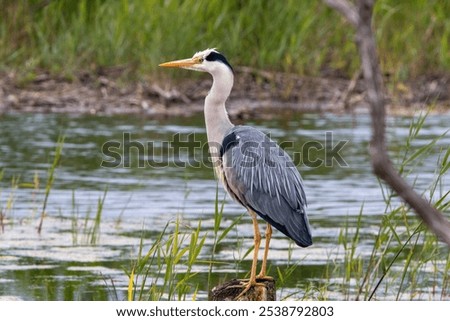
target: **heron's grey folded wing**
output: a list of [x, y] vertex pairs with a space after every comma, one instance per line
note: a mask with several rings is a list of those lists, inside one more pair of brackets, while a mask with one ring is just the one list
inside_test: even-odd
[[306, 212], [306, 198], [300, 174], [287, 153], [268, 137], [260, 131], [248, 126], [236, 126], [225, 136], [224, 145], [221, 152], [223, 161], [223, 169], [225, 184], [230, 194], [244, 206], [253, 210], [264, 219], [293, 240], [300, 246], [308, 246], [312, 244], [310, 228]]

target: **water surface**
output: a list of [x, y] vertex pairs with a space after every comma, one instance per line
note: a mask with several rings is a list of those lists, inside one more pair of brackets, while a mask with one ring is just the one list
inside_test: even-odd
[[[150, 246], [168, 222], [180, 217], [186, 226], [197, 226], [200, 219], [207, 238], [205, 250], [200, 256], [206, 260], [211, 257], [212, 233], [217, 187], [206, 148], [206, 134], [202, 115], [186, 118], [154, 119], [138, 116], [88, 116], [33, 114], [1, 115], [0, 122], [0, 168], [4, 170], [0, 188], [0, 207], [4, 214], [4, 231], [0, 233], [0, 296], [28, 300], [89, 300], [125, 299], [128, 280], [125, 272], [136, 257], [143, 230], [146, 249]], [[370, 120], [368, 116], [296, 114], [292, 117], [248, 122], [281, 143], [293, 157], [304, 179], [308, 201], [308, 209], [315, 245], [306, 249], [297, 248], [280, 233], [274, 233], [270, 255], [271, 272], [286, 268], [294, 262], [299, 264], [280, 296], [299, 291], [308, 284], [319, 283], [330, 260], [342, 259], [338, 238], [347, 221], [354, 225], [363, 205], [366, 240], [361, 242], [360, 253], [370, 255], [369, 250], [385, 205], [379, 183], [371, 173], [368, 151], [370, 136]], [[408, 179], [422, 192], [434, 178], [438, 155], [450, 145], [450, 135], [445, 134], [450, 122], [450, 115], [429, 116], [419, 136], [413, 143], [413, 149], [417, 149], [444, 134]], [[224, 263], [213, 267], [214, 281], [245, 275], [249, 268], [250, 255], [240, 264], [239, 259], [252, 244], [252, 226], [248, 216], [243, 216], [241, 223], [228, 235], [215, 257]], [[48, 169], [53, 160], [56, 141], [63, 134], [65, 139], [62, 157], [49, 198], [42, 233], [38, 234], [36, 230], [43, 202]], [[408, 134], [411, 119], [406, 117], [390, 117], [388, 135], [392, 159], [399, 159]], [[106, 196], [103, 208], [99, 238], [94, 246], [82, 234], [85, 216], [93, 217], [106, 190]], [[225, 202], [223, 228], [245, 212], [227, 196]], [[206, 298], [208, 287], [205, 281], [209, 266], [199, 264], [196, 268], [198, 273], [193, 281], [199, 284], [199, 299]], [[331, 151], [340, 141], [346, 142], [340, 153], [344, 163], [333, 160]], [[105, 143], [121, 144], [106, 155]], [[450, 184], [447, 177], [440, 188], [443, 192], [448, 191]], [[316, 148], [305, 154], [305, 148], [311, 141]], [[330, 291], [330, 298], [342, 298], [341, 294]], [[224, 199], [224, 191], [219, 188], [219, 200]], [[114, 156], [120, 155], [120, 162], [116, 167]]]

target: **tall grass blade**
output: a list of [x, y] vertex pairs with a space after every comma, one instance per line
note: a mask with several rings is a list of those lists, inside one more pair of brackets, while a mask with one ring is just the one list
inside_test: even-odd
[[46, 215], [46, 211], [48, 200], [50, 193], [55, 177], [55, 173], [56, 169], [59, 165], [61, 159], [64, 142], [64, 136], [60, 136], [57, 141], [54, 158], [53, 157], [53, 162], [48, 171], [44, 200], [42, 208], [41, 213], [40, 221], [37, 229], [39, 234], [41, 233], [43, 222]]

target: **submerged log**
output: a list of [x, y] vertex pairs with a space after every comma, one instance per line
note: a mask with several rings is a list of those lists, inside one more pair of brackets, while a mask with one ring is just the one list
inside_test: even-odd
[[217, 286], [212, 289], [210, 293], [209, 300], [214, 301], [276, 301], [276, 293], [275, 280], [270, 278], [265, 279], [257, 279], [258, 285], [252, 287], [240, 297], [239, 296], [242, 292], [244, 288], [243, 283], [248, 281], [248, 279], [234, 279], [223, 284]]

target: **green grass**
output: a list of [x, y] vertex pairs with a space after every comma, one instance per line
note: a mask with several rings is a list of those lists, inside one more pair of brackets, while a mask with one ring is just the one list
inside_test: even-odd
[[152, 244], [148, 251], [144, 254], [144, 238], [142, 237], [137, 258], [126, 272], [129, 278], [128, 295], [128, 300], [177, 300], [196, 299], [199, 285], [191, 280], [196, 276], [196, 264], [209, 265], [207, 280], [208, 288], [214, 286], [211, 279], [216, 265], [222, 263], [215, 260], [215, 255], [222, 242], [233, 228], [241, 221], [242, 216], [236, 218], [224, 228], [220, 228], [223, 218], [224, 200], [219, 201], [219, 187], [217, 187], [214, 208], [213, 244], [208, 261], [199, 258], [200, 253], [205, 251], [205, 242], [209, 236], [202, 227], [202, 221], [198, 221], [196, 226], [185, 225], [179, 216], [175, 221], [169, 221], [163, 230]]
[[40, 221], [37, 229], [39, 234], [41, 233], [43, 222], [46, 215], [46, 210], [49, 196], [54, 182], [55, 176], [55, 172], [59, 164], [61, 159], [64, 142], [64, 136], [60, 136], [57, 141], [53, 161], [48, 171], [46, 186], [45, 190], [45, 194], [40, 217]]
[[[338, 287], [347, 299], [367, 300], [388, 298], [397, 300], [428, 299], [437, 293], [437, 297], [444, 299], [448, 297], [450, 260], [450, 251], [444, 244], [439, 242], [435, 236], [426, 229], [422, 223], [406, 205], [394, 201], [397, 197], [390, 188], [380, 183], [386, 207], [374, 237], [369, 259], [365, 259], [357, 250], [361, 246], [362, 228], [373, 228], [373, 225], [364, 224], [364, 208], [362, 207], [357, 222], [346, 221], [346, 226], [342, 229], [339, 242], [344, 247], [345, 255], [344, 264], [336, 264], [334, 273], [342, 276], [342, 284]], [[410, 127], [409, 136], [402, 150], [398, 151], [398, 168], [401, 173], [410, 180], [416, 181], [416, 169], [426, 160], [436, 143], [442, 136], [432, 139], [428, 143], [419, 149], [415, 148], [413, 142], [420, 134], [422, 127], [426, 120], [427, 114], [412, 120]], [[449, 191], [442, 188], [444, 177], [449, 171], [450, 165], [449, 160], [450, 150], [440, 150], [440, 156], [436, 164], [435, 176], [428, 189], [423, 192], [423, 196], [433, 201], [437, 209], [447, 214], [450, 210]], [[430, 291], [428, 298], [421, 290], [425, 284]], [[433, 271], [430, 277], [425, 277], [427, 271]]]
[[[41, 178], [37, 172], [33, 175], [33, 180], [29, 182], [21, 180], [21, 176], [14, 176], [11, 178], [10, 191], [4, 203], [0, 203], [0, 232], [5, 233], [5, 219], [10, 218], [10, 224], [14, 224], [14, 219], [12, 214], [16, 201], [16, 192], [18, 188], [30, 190], [33, 196], [32, 213], [30, 218], [34, 219], [35, 214], [39, 212], [39, 222], [36, 230], [38, 234], [42, 233], [44, 220], [48, 216], [47, 209], [48, 202], [56, 177], [56, 171], [60, 164], [63, 154], [64, 136], [59, 136], [55, 144], [55, 149], [48, 169], [42, 201], [35, 199], [36, 195], [40, 193]], [[94, 245], [98, 244], [101, 233], [100, 229], [104, 205], [107, 194], [107, 187], [102, 197], [98, 199], [95, 216], [91, 218], [91, 212], [89, 209], [84, 215], [83, 221], [81, 223], [74, 190], [72, 194], [72, 211], [71, 215], [72, 227], [72, 244], [75, 246], [80, 244], [87, 245]], [[2, 181], [4, 173], [4, 168], [0, 172], [0, 182]], [[64, 214], [60, 208], [61, 217], [64, 217]], [[0, 197], [2, 191], [0, 187]]]
[[198, 284], [189, 282], [197, 274], [194, 269], [198, 257], [202, 249], [206, 239], [206, 234], [200, 235], [201, 229], [201, 221], [195, 228], [183, 227], [179, 219], [174, 222], [169, 222], [151, 246], [147, 253], [143, 253], [144, 244], [142, 239], [137, 260], [132, 263], [131, 270], [127, 272], [129, 278], [128, 295], [128, 300], [184, 300], [196, 297]]
[[[316, 75], [331, 69], [345, 75], [352, 75], [359, 65], [357, 52], [353, 40], [354, 34], [339, 15], [319, 1], [267, 1], [251, 0], [247, 1], [193, 0], [182, 1], [170, 0], [166, 1], [148, 0], [139, 1], [127, 0], [114, 1], [94, 0], [16, 1], [0, 0], [3, 16], [0, 22], [0, 67], [4, 70], [16, 70], [25, 79], [32, 79], [38, 70], [47, 70], [55, 74], [71, 77], [80, 72], [98, 71], [104, 68], [114, 67], [123, 70], [125, 79], [147, 75], [154, 76], [158, 63], [170, 59], [189, 57], [195, 52], [210, 47], [217, 47], [228, 55], [233, 65], [245, 65], [263, 69], [295, 72], [304, 75]], [[385, 71], [403, 79], [427, 73], [450, 71], [450, 21], [448, 17], [450, 2], [435, 0], [416, 0], [412, 1], [378, 0], [375, 12], [375, 22], [381, 61]]]
[[[97, 207], [95, 215], [92, 219], [91, 215], [91, 211], [89, 210], [85, 213], [84, 218], [81, 219], [78, 209], [75, 196], [75, 192], [73, 190], [72, 197], [72, 210], [71, 225], [72, 243], [74, 246], [79, 245], [96, 245], [100, 242], [101, 229], [100, 229], [102, 220], [103, 208], [107, 194], [107, 189], [105, 189], [103, 196], [98, 199]], [[62, 218], [64, 213], [61, 213]]]

